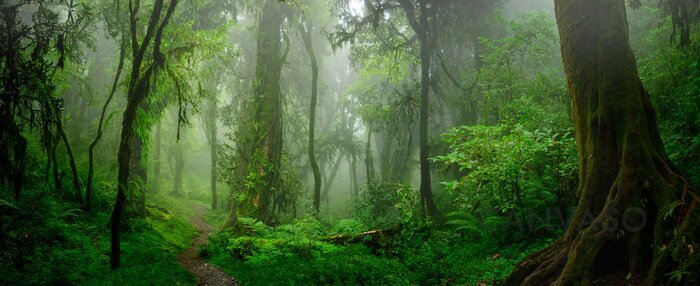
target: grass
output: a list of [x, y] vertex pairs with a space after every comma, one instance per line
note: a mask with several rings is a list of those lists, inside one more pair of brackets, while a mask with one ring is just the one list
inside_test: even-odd
[[114, 272], [109, 269], [110, 237], [108, 225], [109, 209], [103, 208], [87, 213], [81, 212], [75, 204], [62, 202], [44, 190], [32, 190], [20, 201], [15, 203], [18, 211], [10, 216], [0, 216], [3, 228], [7, 233], [0, 241], [7, 245], [7, 250], [0, 254], [0, 285], [195, 285], [195, 278], [179, 265], [175, 256], [188, 246], [197, 232], [187, 220], [193, 214], [189, 207], [190, 201], [180, 201], [157, 194], [149, 194], [149, 205], [156, 205], [160, 208], [148, 208], [148, 215], [146, 219], [131, 220], [129, 230], [122, 233], [122, 266]]

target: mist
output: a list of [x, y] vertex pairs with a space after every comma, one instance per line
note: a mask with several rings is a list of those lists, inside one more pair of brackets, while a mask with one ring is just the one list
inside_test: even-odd
[[105, 0], [1, 1], [0, 38], [0, 249], [0, 285], [496, 285], [643, 284], [688, 285], [697, 283], [698, 211], [696, 186], [700, 185], [698, 95], [697, 1], [645, 0], [263, 0], [259, 1]]

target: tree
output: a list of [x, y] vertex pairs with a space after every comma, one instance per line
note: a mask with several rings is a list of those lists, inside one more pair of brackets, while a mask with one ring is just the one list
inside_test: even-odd
[[316, 109], [318, 96], [318, 88], [319, 68], [316, 56], [313, 47], [311, 32], [313, 27], [311, 20], [307, 20], [306, 27], [303, 23], [298, 27], [302, 36], [306, 50], [309, 55], [311, 66], [312, 75], [310, 111], [309, 112], [309, 134], [308, 151], [309, 161], [312, 169], [314, 180], [314, 195], [313, 206], [316, 214], [320, 213], [321, 189], [321, 175], [315, 152]]
[[410, 0], [398, 0], [405, 13], [411, 27], [417, 36], [420, 46], [421, 80], [420, 106], [419, 117], [419, 156], [421, 180], [420, 187], [421, 205], [424, 215], [433, 217], [437, 215], [437, 209], [433, 200], [430, 172], [428, 134], [429, 98], [431, 78], [432, 43], [429, 33], [428, 12], [429, 14], [428, 0], [416, 0], [421, 13], [416, 16], [416, 8], [414, 3]]
[[[282, 4], [275, 0], [265, 0], [257, 31], [257, 42], [256, 67], [253, 86], [253, 97], [246, 107], [247, 116], [244, 120], [242, 128], [239, 155], [241, 161], [236, 169], [237, 182], [233, 186], [245, 194], [248, 203], [255, 206], [255, 217], [266, 223], [272, 222], [273, 218], [270, 211], [270, 206], [276, 191], [280, 188], [280, 173], [282, 149], [282, 107], [280, 85], [280, 75], [283, 61], [286, 56], [281, 49], [281, 29], [285, 16], [282, 12]], [[237, 207], [231, 207], [232, 212], [228, 217], [225, 227], [235, 225]]]
[[[127, 104], [123, 116], [120, 141], [117, 157], [118, 163], [118, 178], [117, 195], [110, 219], [111, 229], [111, 253], [110, 262], [112, 270], [120, 267], [120, 230], [122, 213], [126, 200], [126, 194], [129, 182], [131, 154], [131, 143], [134, 132], [134, 124], [136, 120], [138, 106], [148, 97], [152, 78], [158, 69], [163, 67], [165, 59], [161, 49], [163, 32], [176, 8], [179, 0], [171, 0], [166, 6], [163, 0], [156, 0], [147, 25], [145, 34], [139, 43], [138, 36], [138, 13], [140, 9], [140, 1], [129, 0], [129, 24], [131, 40], [132, 54], [131, 76], [128, 87]], [[153, 62], [145, 62], [146, 52], [152, 43]]]
[[203, 119], [203, 126], [207, 139], [207, 143], [209, 144], [211, 165], [210, 181], [212, 198], [211, 205], [212, 209], [217, 209], [218, 205], [217, 198], [217, 136], [217, 119], [218, 115], [217, 98], [216, 93], [211, 93], [208, 97], [206, 114]]
[[563, 60], [568, 81], [579, 159], [579, 204], [565, 235], [548, 247], [531, 255], [518, 265], [506, 281], [506, 285], [536, 285], [553, 282], [558, 285], [591, 285], [606, 277], [623, 277], [627, 274], [627, 279], [644, 280], [646, 285], [676, 285], [698, 282], [684, 273], [700, 268], [700, 261], [692, 250], [698, 246], [698, 199], [695, 190], [669, 161], [660, 137], [654, 109], [637, 73], [635, 57], [630, 47], [625, 0], [555, 0], [556, 14], [561, 40]]
[[125, 35], [122, 33], [120, 48], [119, 61], [116, 72], [109, 95], [102, 108], [97, 127], [96, 135], [88, 146], [88, 172], [86, 184], [85, 204], [85, 208], [88, 212], [92, 206], [93, 189], [94, 167], [94, 149], [102, 138], [104, 124], [107, 114], [108, 107], [116, 93], [121, 75], [124, 65], [125, 57], [128, 46], [128, 42]]

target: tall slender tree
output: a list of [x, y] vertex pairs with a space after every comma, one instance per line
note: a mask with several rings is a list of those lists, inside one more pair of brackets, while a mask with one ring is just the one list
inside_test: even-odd
[[[163, 32], [173, 14], [179, 0], [172, 0], [166, 5], [164, 0], [155, 0], [145, 33], [141, 41], [137, 40], [139, 36], [138, 32], [140, 25], [138, 21], [141, 4], [139, 0], [130, 0], [128, 4], [129, 10], [129, 31], [131, 39], [132, 60], [131, 65], [131, 75], [128, 87], [127, 104], [123, 116], [120, 141], [117, 158], [118, 162], [118, 176], [117, 195], [110, 219], [111, 229], [111, 253], [110, 262], [112, 270], [120, 267], [121, 262], [120, 255], [120, 236], [122, 212], [126, 201], [126, 194], [129, 182], [131, 154], [131, 140], [134, 134], [134, 126], [139, 105], [148, 97], [151, 83], [156, 71], [164, 66], [165, 58], [161, 50]], [[153, 62], [146, 61], [146, 53], [152, 44]]]
[[[429, 11], [429, 0], [417, 0], [417, 4], [410, 0], [398, 0], [405, 13], [411, 27], [417, 36], [420, 46], [421, 80], [421, 84], [419, 122], [419, 157], [421, 180], [420, 186], [421, 204], [424, 215], [433, 217], [437, 215], [437, 209], [433, 199], [429, 158], [428, 128], [431, 75], [432, 47], [428, 17]], [[420, 11], [416, 11], [416, 5]]]
[[314, 210], [317, 214], [320, 212], [321, 190], [321, 175], [318, 163], [316, 159], [315, 148], [316, 113], [318, 94], [319, 66], [313, 46], [312, 37], [311, 35], [313, 26], [311, 20], [308, 20], [305, 26], [304, 23], [300, 24], [299, 29], [303, 39], [305, 48], [309, 56], [311, 64], [312, 79], [311, 90], [311, 96], [309, 116], [309, 136], [308, 151], [309, 161], [312, 169], [314, 180], [314, 200], [313, 202]]

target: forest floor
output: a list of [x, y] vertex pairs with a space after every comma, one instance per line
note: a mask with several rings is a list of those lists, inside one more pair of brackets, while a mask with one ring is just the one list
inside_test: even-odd
[[203, 218], [206, 211], [201, 205], [193, 204], [192, 207], [195, 213], [191, 222], [199, 232], [192, 245], [178, 256], [178, 260], [183, 267], [194, 274], [198, 280], [198, 285], [221, 286], [238, 286], [236, 280], [225, 273], [215, 266], [210, 264], [199, 256], [199, 247], [205, 244], [213, 231], [214, 227], [207, 223]]

